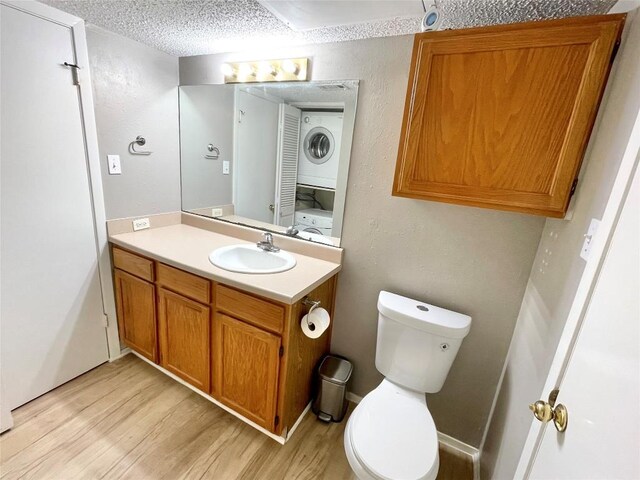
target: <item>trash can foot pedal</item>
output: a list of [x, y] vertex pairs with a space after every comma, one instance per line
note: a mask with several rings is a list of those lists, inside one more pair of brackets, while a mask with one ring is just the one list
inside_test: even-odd
[[323, 412], [319, 412], [321, 413], [318, 413], [318, 419], [319, 419], [325, 422], [330, 422], [332, 421], [332, 417], [329, 415]]

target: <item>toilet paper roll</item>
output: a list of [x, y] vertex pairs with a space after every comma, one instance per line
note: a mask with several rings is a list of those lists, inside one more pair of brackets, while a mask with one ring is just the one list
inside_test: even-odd
[[313, 339], [318, 338], [327, 330], [330, 324], [330, 314], [323, 308], [314, 308], [306, 315], [301, 320], [301, 329], [306, 336]]

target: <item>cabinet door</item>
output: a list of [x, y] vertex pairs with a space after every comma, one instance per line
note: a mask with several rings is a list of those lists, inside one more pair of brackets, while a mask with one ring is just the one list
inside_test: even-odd
[[607, 15], [417, 34], [415, 40], [393, 191], [393, 195], [560, 217], [564, 216], [587, 144], [611, 64], [612, 53], [621, 33], [625, 15]]
[[160, 362], [161, 366], [196, 387], [209, 393], [210, 383], [210, 308], [187, 298], [159, 287], [158, 294], [159, 327], [160, 343]]
[[275, 425], [277, 388], [280, 357], [279, 353], [281, 341], [280, 337], [220, 313], [216, 313], [214, 325], [214, 397], [254, 422], [270, 431], [274, 431]]
[[155, 289], [154, 285], [117, 269], [114, 274], [117, 312], [120, 337], [123, 343], [150, 360], [157, 363], [157, 335], [155, 301]]

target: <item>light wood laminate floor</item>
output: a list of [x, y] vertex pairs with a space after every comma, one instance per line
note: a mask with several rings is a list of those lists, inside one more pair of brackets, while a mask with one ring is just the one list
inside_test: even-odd
[[[306, 416], [289, 442], [283, 446], [252, 428], [132, 355], [101, 366], [14, 411], [14, 428], [0, 437], [0, 479], [137, 479], [354, 479], [343, 451], [343, 433], [346, 422], [327, 424], [320, 422], [311, 413]], [[470, 464], [441, 450], [441, 465], [438, 479], [473, 479]]]

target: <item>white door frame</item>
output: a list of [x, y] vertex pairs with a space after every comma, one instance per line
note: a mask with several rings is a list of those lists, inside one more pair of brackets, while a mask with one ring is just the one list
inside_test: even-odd
[[58, 24], [70, 28], [75, 55], [75, 61], [78, 66], [79, 94], [80, 111], [83, 128], [87, 167], [92, 206], [100, 282], [101, 286], [103, 311], [107, 320], [106, 332], [110, 362], [121, 356], [121, 352], [116, 315], [114, 291], [111, 275], [111, 264], [106, 223], [106, 213], [104, 199], [94, 106], [84, 20], [33, 0], [0, 0], [2, 4]]
[[[635, 172], [640, 161], [640, 111], [637, 116], [608, 201], [597, 234], [593, 239], [592, 247], [574, 299], [543, 389], [538, 397], [545, 400], [553, 389], [560, 388], [592, 295], [623, 206]], [[542, 440], [546, 425], [536, 420], [532, 418], [532, 422], [515, 474], [516, 479], [528, 479]], [[531, 402], [539, 399], [535, 398]]]

